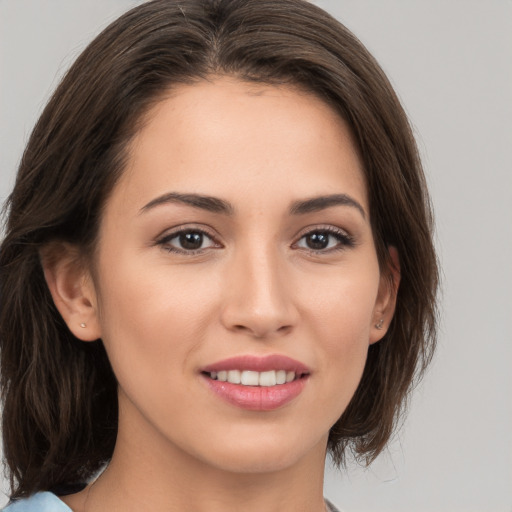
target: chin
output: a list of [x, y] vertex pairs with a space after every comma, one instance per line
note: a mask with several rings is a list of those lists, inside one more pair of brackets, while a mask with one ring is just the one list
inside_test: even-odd
[[[259, 435], [249, 436], [234, 436], [224, 442], [217, 442], [210, 444], [208, 457], [202, 457], [198, 454], [203, 461], [223, 471], [242, 474], [270, 473], [282, 471], [295, 466], [303, 460], [317, 457], [323, 460], [325, 456], [328, 434], [318, 439], [307, 441], [305, 436], [291, 435], [289, 431], [284, 435], [274, 435], [264, 434], [260, 432]], [[211, 451], [211, 446], [215, 446], [214, 452]]]
[[273, 452], [269, 451], [261, 452], [257, 453], [249, 453], [245, 452], [240, 454], [235, 454], [224, 458], [220, 461], [216, 461], [216, 467], [221, 470], [226, 472], [240, 474], [265, 474], [284, 471], [289, 468], [295, 466], [302, 457], [297, 454], [285, 454], [280, 451]]

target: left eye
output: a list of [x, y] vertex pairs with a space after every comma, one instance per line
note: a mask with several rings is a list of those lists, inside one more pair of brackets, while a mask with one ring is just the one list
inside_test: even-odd
[[316, 230], [318, 231], [313, 231], [306, 234], [300, 238], [296, 245], [297, 247], [313, 251], [324, 251], [338, 247], [341, 248], [345, 246], [350, 246], [353, 244], [351, 238], [347, 235], [340, 233], [327, 230]]
[[215, 247], [216, 245], [212, 238], [202, 231], [194, 230], [189, 230], [183, 231], [167, 236], [159, 242], [169, 250], [177, 252], [188, 252], [195, 251], [212, 247]]

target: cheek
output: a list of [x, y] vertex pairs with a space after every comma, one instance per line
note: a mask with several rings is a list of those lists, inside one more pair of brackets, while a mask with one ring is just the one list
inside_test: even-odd
[[[199, 288], [191, 285], [190, 275], [186, 272], [171, 272], [168, 267], [156, 272], [152, 266], [134, 268], [119, 259], [116, 268], [104, 274], [101, 293], [103, 339], [109, 359], [120, 388], [120, 408], [124, 408], [125, 418], [145, 418], [145, 422], [163, 427], [170, 424], [170, 419], [182, 415], [190, 400], [189, 378], [192, 372], [196, 354], [200, 352], [212, 314], [212, 305], [216, 287], [207, 285]], [[186, 414], [181, 423], [186, 430], [194, 429], [194, 423]], [[189, 276], [186, 281], [183, 275]]]
[[309, 324], [322, 331], [321, 339], [324, 339], [330, 350], [340, 350], [349, 349], [353, 345], [368, 344], [371, 325], [378, 291], [379, 277], [378, 271], [364, 269], [364, 272], [355, 272], [331, 276], [322, 283], [317, 282], [317, 287], [308, 286], [303, 292], [304, 316], [309, 316]]
[[[355, 275], [335, 280], [331, 279], [322, 289], [316, 288], [316, 293], [311, 293], [311, 287], [308, 295], [309, 319], [306, 323], [311, 330], [310, 336], [318, 345], [319, 362], [318, 371], [328, 377], [325, 381], [325, 392], [320, 394], [326, 400], [320, 405], [333, 411], [332, 422], [336, 421], [349, 403], [360, 381], [367, 358], [374, 308], [378, 290], [378, 272], [368, 271], [356, 280]], [[333, 389], [338, 390], [334, 394]]]
[[166, 266], [140, 265], [135, 258], [123, 258], [119, 254], [115, 266], [104, 266], [100, 294], [100, 319], [104, 343], [118, 380], [128, 382], [135, 379], [140, 383], [147, 382], [150, 387], [157, 377], [167, 379], [182, 373], [194, 352], [199, 349], [203, 332], [207, 329], [213, 314], [214, 304], [218, 284], [209, 280], [191, 280], [188, 272], [173, 270]]

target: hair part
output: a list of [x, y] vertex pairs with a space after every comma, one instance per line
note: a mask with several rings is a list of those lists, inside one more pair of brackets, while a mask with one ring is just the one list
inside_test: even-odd
[[14, 498], [86, 480], [112, 457], [117, 431], [117, 383], [101, 341], [86, 344], [73, 336], [55, 308], [43, 274], [39, 252], [55, 240], [77, 245], [86, 255], [93, 255], [103, 208], [128, 159], [130, 143], [153, 105], [179, 84], [189, 84], [223, 74], [247, 81], [300, 87], [326, 101], [348, 123], [362, 159], [369, 198], [371, 223], [381, 269], [390, 268], [388, 245], [396, 247], [400, 257], [400, 284], [394, 318], [384, 339], [370, 346], [363, 378], [349, 406], [330, 431], [328, 447], [336, 464], [342, 464], [348, 449], [368, 463], [385, 447], [403, 410], [412, 383], [425, 371], [435, 347], [437, 266], [432, 240], [432, 217], [426, 186], [414, 138], [408, 120], [391, 86], [378, 64], [353, 34], [323, 10], [303, 0], [152, 0], [132, 9], [106, 28], [82, 53], [61, 82], [35, 126], [20, 164], [14, 189], [6, 204], [7, 218], [6, 234], [0, 249], [0, 351], [4, 449]]

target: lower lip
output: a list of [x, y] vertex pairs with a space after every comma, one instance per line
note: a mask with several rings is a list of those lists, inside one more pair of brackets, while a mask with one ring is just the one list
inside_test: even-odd
[[279, 408], [290, 402], [300, 394], [304, 388], [308, 377], [303, 377], [295, 380], [289, 383], [267, 387], [261, 386], [247, 386], [220, 381], [202, 375], [211, 390], [223, 399], [231, 404], [243, 409], [257, 411], [271, 411]]

